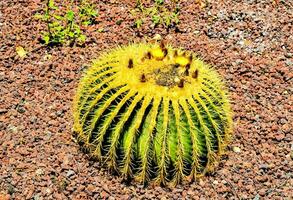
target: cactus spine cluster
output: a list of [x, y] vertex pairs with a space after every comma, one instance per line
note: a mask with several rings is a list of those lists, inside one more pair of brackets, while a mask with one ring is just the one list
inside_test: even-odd
[[191, 180], [213, 170], [225, 148], [232, 133], [232, 120], [230, 106], [224, 85], [216, 71], [204, 63], [192, 53], [177, 49], [163, 43], [159, 44], [151, 44], [141, 43], [118, 48], [103, 55], [88, 69], [81, 81], [74, 100], [74, 130], [77, 134], [78, 139], [91, 155], [99, 160], [110, 169], [114, 170], [125, 178], [134, 178], [144, 183], [154, 180], [162, 184], [171, 183], [176, 184], [183, 180]]

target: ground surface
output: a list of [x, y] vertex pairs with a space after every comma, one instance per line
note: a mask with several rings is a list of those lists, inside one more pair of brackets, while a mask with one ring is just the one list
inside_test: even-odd
[[[119, 3], [119, 1], [99, 1], [97, 5], [100, 11], [99, 23], [86, 32], [89, 40], [85, 47], [72, 47], [38, 48], [40, 44], [37, 39], [40, 31], [44, 29], [44, 25], [32, 18], [39, 9], [41, 4], [39, 0], [6, 0], [0, 2], [0, 150], [0, 199], [133, 199], [186, 199], [293, 199], [293, 138], [292, 134], [293, 90], [292, 78], [293, 52], [293, 2], [289, 0], [274, 4], [269, 0], [254, 1], [250, 0], [238, 1], [211, 1], [209, 7], [201, 10], [191, 1], [183, 0], [179, 28], [180, 32], [159, 28], [152, 29], [147, 22], [140, 31], [130, 28], [135, 19], [128, 13], [134, 3]], [[97, 57], [103, 50], [133, 41], [139, 41], [144, 38], [153, 37], [157, 32], [175, 46], [181, 46], [196, 52], [208, 63], [212, 64], [223, 76], [227, 83], [233, 103], [235, 127], [235, 137], [216, 172], [192, 184], [184, 184], [171, 189], [157, 186], [144, 187], [135, 183], [128, 185], [99, 167], [79, 150], [78, 146], [71, 138], [72, 118], [70, 110], [74, 92], [83, 69], [90, 63], [90, 59]], [[18, 58], [15, 51], [15, 46], [22, 46], [28, 51], [33, 51], [24, 58]], [[94, 31], [104, 27], [103, 33]], [[123, 19], [119, 26], [114, 22]]]

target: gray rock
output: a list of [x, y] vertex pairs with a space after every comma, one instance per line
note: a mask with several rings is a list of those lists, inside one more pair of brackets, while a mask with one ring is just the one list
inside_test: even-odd
[[75, 171], [71, 170], [68, 170], [66, 174], [67, 177], [69, 178], [74, 175], [75, 175]]

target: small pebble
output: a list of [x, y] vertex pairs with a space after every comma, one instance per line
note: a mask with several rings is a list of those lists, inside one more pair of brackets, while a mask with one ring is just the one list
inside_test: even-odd
[[68, 170], [66, 174], [67, 177], [69, 178], [75, 174], [76, 173], [72, 170]]
[[162, 38], [160, 34], [155, 34], [153, 38], [154, 39], [158, 41], [162, 39]]
[[258, 194], [252, 199], [255, 200], [260, 200], [260, 195]]
[[44, 174], [44, 173], [43, 169], [40, 168], [36, 170], [36, 175], [40, 176]]
[[239, 147], [235, 146], [234, 145], [233, 150], [235, 153], [240, 153], [241, 151], [241, 149]]

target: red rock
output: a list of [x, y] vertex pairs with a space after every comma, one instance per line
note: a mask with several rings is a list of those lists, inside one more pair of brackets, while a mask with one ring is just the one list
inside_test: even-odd
[[0, 200], [10, 200], [10, 195], [6, 194], [0, 194]]
[[283, 140], [285, 136], [283, 135], [285, 134], [277, 134], [276, 136], [275, 134], [275, 138], [278, 142], [279, 141]]
[[104, 199], [109, 197], [110, 195], [105, 191], [103, 191], [99, 194], [102, 196], [100, 197]]
[[273, 131], [277, 131], [279, 129], [277, 125], [273, 124], [275, 125], [272, 125], [271, 130]]
[[290, 124], [285, 124], [282, 126], [282, 131], [283, 129], [284, 133], [288, 133], [292, 130], [292, 126], [288, 125]]
[[266, 194], [266, 189], [260, 189], [258, 192], [260, 196], [265, 196]]
[[95, 188], [97, 187], [91, 184], [90, 183], [87, 187], [87, 191], [88, 190], [92, 192], [95, 192], [97, 188]]
[[26, 199], [31, 199], [33, 195], [34, 191], [34, 187], [33, 189], [29, 189], [27, 194], [26, 195]]

